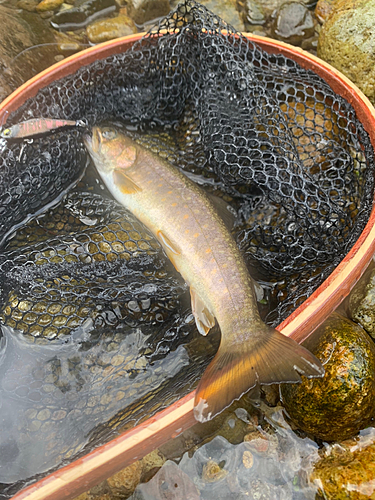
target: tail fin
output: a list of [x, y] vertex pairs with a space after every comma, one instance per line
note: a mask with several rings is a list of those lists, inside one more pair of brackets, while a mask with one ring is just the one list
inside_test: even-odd
[[238, 399], [246, 392], [257, 384], [289, 383], [301, 381], [300, 374], [309, 378], [324, 376], [324, 369], [319, 360], [306, 349], [290, 338], [271, 328], [264, 325], [264, 332], [253, 341], [236, 345], [232, 345], [222, 337], [221, 345], [215, 357], [204, 373], [196, 391], [194, 412], [196, 420], [203, 422], [211, 419], [231, 404], [233, 400]]

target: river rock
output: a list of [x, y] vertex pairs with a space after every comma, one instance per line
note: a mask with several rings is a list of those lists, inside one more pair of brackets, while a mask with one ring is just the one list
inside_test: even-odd
[[326, 61], [342, 72], [358, 86], [375, 105], [375, 66], [374, 62], [375, 48], [375, 0], [338, 0], [335, 10], [326, 20], [321, 29], [318, 46], [318, 56]]
[[39, 3], [38, 0], [19, 0], [17, 3], [17, 8], [30, 12], [35, 12], [38, 4]]
[[124, 36], [132, 34], [137, 32], [137, 29], [133, 21], [128, 17], [124, 15], [120, 15], [114, 18], [99, 20], [89, 25], [86, 29], [86, 31], [89, 41], [93, 43], [98, 43]]
[[201, 0], [200, 3], [220, 17], [229, 24], [233, 26], [236, 30], [241, 31], [245, 31], [245, 26], [243, 20], [236, 7], [236, 0], [223, 0], [219, 2], [216, 0]]
[[315, 30], [313, 17], [311, 13], [305, 5], [299, 2], [291, 2], [289, 3], [284, 3], [277, 11], [272, 26], [272, 33], [274, 38], [296, 45], [300, 45], [303, 40], [314, 35]]
[[328, 447], [322, 452], [323, 456], [314, 466], [313, 472], [310, 477], [310, 483], [315, 484], [318, 488], [318, 494], [316, 498], [323, 498], [326, 500], [362, 500], [375, 498], [374, 492], [375, 478], [375, 454], [374, 429], [371, 428], [363, 432], [366, 433], [357, 441], [352, 440]]
[[31, 12], [25, 11], [20, 12], [4, 6], [0, 4], [0, 65], [1, 69], [0, 80], [0, 101], [25, 81], [55, 62], [54, 58], [58, 53], [58, 46], [44, 45], [55, 41], [52, 31], [44, 21], [38, 16]]
[[64, 2], [64, 0], [43, 0], [36, 6], [36, 11], [40, 13], [42, 12], [51, 11], [57, 10]]
[[318, 20], [320, 23], [324, 23], [331, 13], [333, 13], [337, 4], [337, 0], [319, 0], [317, 3], [315, 10], [315, 15]]
[[128, 11], [128, 15], [133, 19], [136, 24], [141, 26], [150, 21], [157, 19], [166, 15], [170, 12], [171, 8], [168, 0], [130, 0], [127, 7]]
[[345, 439], [354, 435], [368, 424], [374, 412], [375, 394], [375, 347], [373, 342], [364, 330], [358, 325], [338, 314], [334, 313], [320, 328], [318, 332], [319, 339], [316, 346], [311, 349], [322, 363], [325, 369], [324, 378], [308, 379], [302, 377], [302, 384], [285, 384], [281, 386], [282, 401], [290, 418], [295, 425], [309, 434], [326, 441], [335, 441]]
[[348, 311], [351, 318], [358, 323], [375, 339], [375, 268], [371, 271], [368, 271], [359, 282], [352, 291], [349, 298], [349, 306]]
[[51, 24], [54, 28], [65, 31], [70, 30], [75, 30], [83, 28], [95, 20], [100, 17], [106, 17], [117, 9], [117, 4], [115, 0], [88, 0], [78, 6], [59, 12], [51, 19]]

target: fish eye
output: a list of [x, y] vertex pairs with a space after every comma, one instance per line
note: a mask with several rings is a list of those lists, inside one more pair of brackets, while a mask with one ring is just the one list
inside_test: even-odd
[[117, 136], [117, 132], [113, 129], [107, 128], [108, 129], [103, 129], [102, 133], [102, 137], [109, 140], [113, 139]]
[[9, 128], [5, 129], [4, 129], [1, 134], [4, 137], [9, 137], [11, 134], [11, 129]]

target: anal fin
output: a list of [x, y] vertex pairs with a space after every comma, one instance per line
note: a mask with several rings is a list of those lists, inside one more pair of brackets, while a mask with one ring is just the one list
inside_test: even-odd
[[191, 302], [192, 310], [196, 323], [199, 333], [205, 336], [209, 331], [215, 324], [215, 318], [199, 296], [193, 287], [190, 287]]

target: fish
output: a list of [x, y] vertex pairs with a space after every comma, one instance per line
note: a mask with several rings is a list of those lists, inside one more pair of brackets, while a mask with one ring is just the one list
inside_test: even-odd
[[91, 133], [84, 134], [83, 141], [101, 178], [114, 198], [131, 212], [147, 227], [161, 244], [167, 256], [190, 288], [191, 306], [197, 328], [203, 336], [218, 322], [221, 332], [220, 346], [214, 358], [204, 372], [195, 393], [194, 412], [196, 420], [203, 422], [211, 419], [256, 385], [301, 382], [301, 374], [309, 378], [324, 376], [324, 368], [318, 359], [306, 349], [293, 340], [267, 325], [260, 318], [253, 281], [235, 240], [207, 194], [181, 171], [125, 135], [118, 128], [94, 126]]
[[0, 137], [4, 139], [18, 139], [31, 138], [35, 136], [44, 134], [55, 130], [59, 128], [68, 127], [85, 126], [84, 122], [80, 120], [70, 120], [47, 118], [35, 118], [18, 123], [7, 128], [3, 128], [0, 133]]

